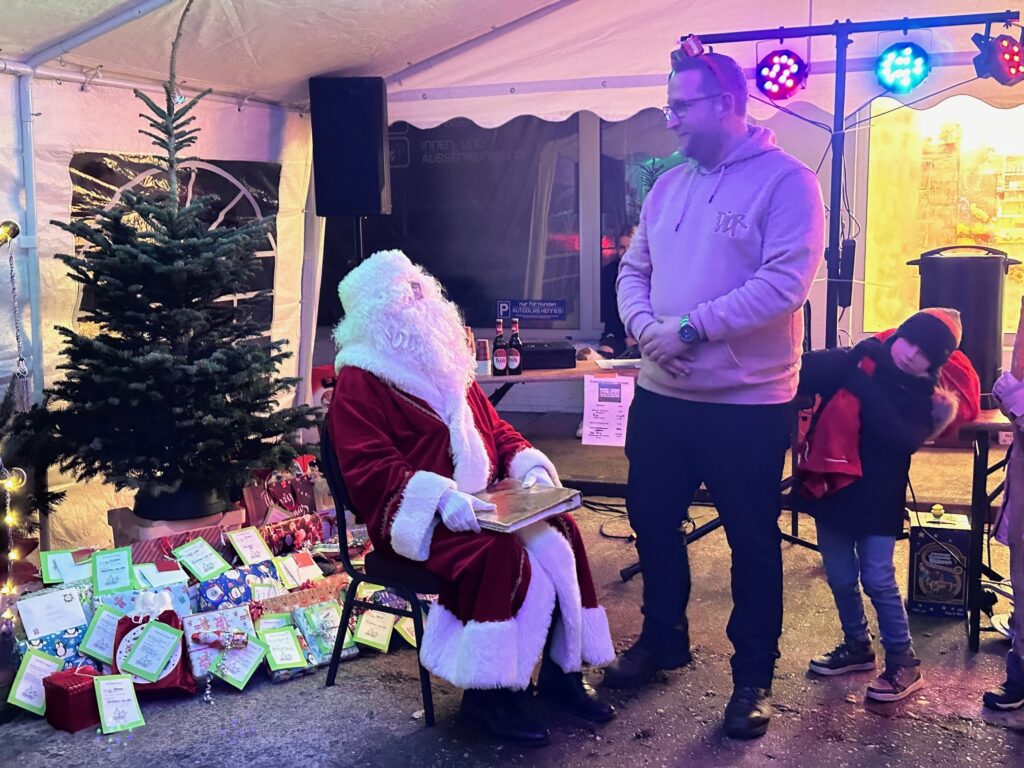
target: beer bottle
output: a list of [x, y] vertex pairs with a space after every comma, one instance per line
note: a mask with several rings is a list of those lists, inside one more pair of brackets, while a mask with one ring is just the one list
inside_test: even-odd
[[496, 334], [493, 345], [492, 356], [492, 374], [496, 376], [508, 375], [507, 361], [508, 363], [508, 346], [504, 339], [503, 332], [503, 320], [500, 318], [496, 318]]
[[508, 375], [518, 375], [522, 373], [523, 369], [523, 345], [519, 333], [519, 318], [512, 318], [511, 323], [511, 335], [508, 347], [507, 358]]

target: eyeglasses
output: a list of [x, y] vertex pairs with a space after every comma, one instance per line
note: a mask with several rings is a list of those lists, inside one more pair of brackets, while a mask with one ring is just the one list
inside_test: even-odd
[[722, 95], [722, 91], [692, 99], [675, 101], [670, 105], [666, 105], [661, 108], [666, 121], [670, 120], [673, 116], [680, 120], [689, 110], [696, 103]]

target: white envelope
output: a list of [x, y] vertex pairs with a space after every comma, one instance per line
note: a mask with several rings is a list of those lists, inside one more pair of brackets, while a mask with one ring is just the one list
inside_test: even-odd
[[28, 639], [33, 640], [45, 635], [88, 624], [76, 587], [64, 590], [21, 599], [14, 605], [17, 609]]
[[134, 566], [136, 577], [142, 582], [144, 586], [157, 587], [188, 581], [188, 575], [180, 568], [173, 571], [162, 571], [158, 570], [155, 564], [149, 563]]
[[63, 582], [68, 583], [87, 579], [91, 577], [91, 562], [87, 561], [83, 564], [79, 565], [75, 564], [72, 553], [62, 553], [51, 557], [51, 566], [56, 568]]

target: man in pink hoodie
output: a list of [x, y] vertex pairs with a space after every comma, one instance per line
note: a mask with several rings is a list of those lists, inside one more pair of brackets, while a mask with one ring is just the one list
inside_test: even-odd
[[800, 313], [823, 255], [824, 207], [816, 174], [777, 146], [772, 131], [747, 124], [747, 83], [741, 69], [733, 59], [714, 52], [691, 58], [674, 52], [668, 86], [667, 127], [677, 135], [681, 152], [691, 160], [664, 173], [644, 201], [638, 229], [621, 263], [617, 285], [619, 310], [628, 333], [641, 343], [642, 367], [629, 417], [626, 452], [629, 462], [627, 504], [644, 578], [644, 626], [639, 640], [606, 671], [605, 684], [631, 688], [648, 682], [657, 671], [690, 663], [686, 607], [691, 586], [683, 526], [691, 497], [703, 482], [713, 497], [731, 546], [733, 610], [727, 630], [735, 651], [732, 661], [734, 691], [724, 715], [728, 735], [751, 738], [765, 733], [771, 716], [770, 694], [782, 625], [782, 568], [779, 531], [780, 483], [791, 422], [790, 402], [796, 392], [803, 333]]

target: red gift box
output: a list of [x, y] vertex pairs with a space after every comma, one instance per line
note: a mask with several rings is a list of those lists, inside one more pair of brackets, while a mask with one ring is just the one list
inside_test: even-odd
[[99, 711], [94, 688], [94, 677], [100, 673], [89, 665], [57, 672], [43, 679], [43, 684], [45, 695], [46, 719], [53, 727], [73, 733], [100, 725]]
[[278, 556], [314, 546], [323, 540], [324, 526], [324, 516], [314, 513], [260, 527], [259, 531], [272, 552]]
[[133, 564], [148, 563], [156, 563], [171, 557], [172, 550], [194, 539], [203, 538], [217, 551], [224, 556], [233, 557], [234, 551], [224, 537], [224, 531], [233, 530], [235, 526], [229, 527], [216, 526], [208, 526], [157, 538], [135, 541], [130, 544], [132, 552], [132, 560]]

